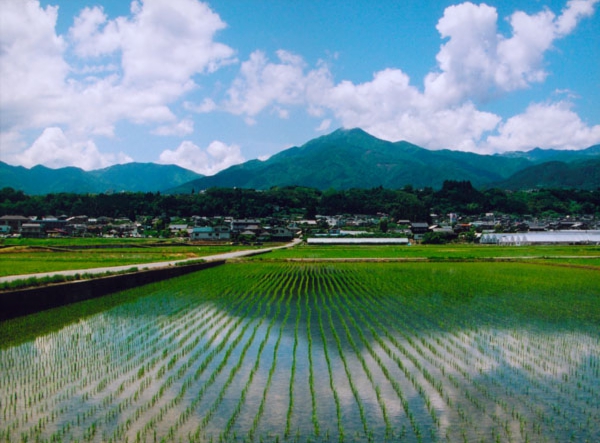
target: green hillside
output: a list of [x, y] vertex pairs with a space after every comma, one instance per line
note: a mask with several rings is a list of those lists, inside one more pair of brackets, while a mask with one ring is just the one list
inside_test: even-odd
[[376, 138], [360, 129], [340, 129], [330, 134], [316, 138], [299, 147], [293, 147], [278, 153], [265, 161], [253, 160], [226, 169], [212, 176], [203, 176], [175, 165], [161, 165], [150, 163], [129, 163], [92, 171], [86, 171], [74, 167], [55, 169], [39, 166], [29, 169], [0, 163], [0, 187], [11, 187], [32, 195], [63, 192], [86, 193], [117, 192], [125, 191], [138, 192], [188, 193], [216, 187], [223, 188], [242, 188], [262, 190], [277, 186], [303, 186], [322, 190], [331, 189], [371, 188], [381, 186], [388, 189], [400, 189], [408, 185], [418, 188], [430, 187], [438, 190], [446, 180], [470, 181], [475, 188], [504, 187], [511, 189], [525, 189], [537, 187], [548, 187], [594, 189], [598, 188], [598, 162], [600, 158], [600, 145], [577, 151], [569, 150], [546, 150], [537, 148], [530, 151], [488, 155], [448, 150], [428, 150], [405, 141], [391, 142]]
[[505, 189], [516, 190], [540, 188], [561, 188], [590, 190], [594, 190], [600, 188], [600, 159], [595, 159], [591, 160], [580, 160], [569, 163], [557, 161], [552, 161], [529, 167], [516, 173], [508, 179], [495, 184], [496, 186]]
[[87, 193], [95, 193], [129, 191], [153, 192], [161, 191], [181, 185], [202, 176], [192, 171], [173, 165], [162, 165], [150, 163], [131, 163], [113, 166], [98, 170], [88, 171], [74, 167], [69, 167], [54, 169], [39, 165], [29, 169], [19, 166], [12, 166], [0, 161], [0, 188], [9, 187], [23, 191], [27, 194], [35, 195], [64, 192]]
[[263, 162], [255, 160], [231, 167], [213, 176], [201, 178], [171, 191], [177, 193], [214, 187], [238, 187], [260, 189], [267, 189], [273, 186], [297, 185], [326, 189], [368, 188], [382, 186], [388, 188], [400, 188], [406, 185], [440, 188], [445, 180], [469, 180], [477, 187], [500, 181], [525, 168], [534, 164], [526, 158], [482, 155], [448, 150], [431, 151], [404, 141], [394, 143], [378, 139], [359, 129], [346, 130], [340, 129], [331, 134], [314, 139], [302, 146], [288, 149]]

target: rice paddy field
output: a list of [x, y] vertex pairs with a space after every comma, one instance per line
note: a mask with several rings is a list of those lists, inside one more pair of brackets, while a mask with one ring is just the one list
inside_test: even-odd
[[360, 245], [310, 245], [304, 244], [299, 247], [275, 251], [268, 256], [255, 258], [255, 260], [273, 259], [278, 260], [294, 259], [313, 260], [336, 259], [342, 260], [359, 258], [374, 259], [419, 260], [444, 261], [474, 261], [495, 259], [541, 261], [561, 263], [585, 264], [600, 267], [600, 246], [590, 245], [560, 245], [506, 246], [469, 244], [427, 245], [397, 246], [388, 245], [382, 246]]
[[593, 267], [501, 262], [334, 262], [296, 262], [272, 260], [233, 263], [129, 291], [0, 323], [0, 441], [95, 442], [446, 442], [600, 442], [600, 273]]
[[82, 270], [103, 267], [127, 265], [134, 265], [147, 263], [196, 258], [238, 250], [252, 248], [238, 245], [234, 246], [222, 244], [209, 245], [153, 244], [145, 240], [104, 239], [91, 241], [90, 239], [60, 239], [56, 240], [48, 239], [39, 240], [31, 239], [4, 240], [0, 252], [0, 277], [43, 272], [55, 272], [75, 269]]

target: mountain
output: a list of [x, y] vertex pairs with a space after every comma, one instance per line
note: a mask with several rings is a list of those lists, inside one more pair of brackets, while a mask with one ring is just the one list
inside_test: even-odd
[[539, 149], [526, 153], [511, 153], [507, 155], [485, 155], [447, 150], [434, 151], [425, 149], [404, 141], [394, 143], [378, 139], [359, 129], [340, 129], [328, 135], [317, 138], [299, 147], [288, 148], [265, 161], [254, 160], [225, 169], [213, 176], [203, 177], [167, 192], [182, 193], [213, 187], [235, 187], [259, 189], [267, 189], [274, 186], [297, 185], [325, 189], [369, 188], [379, 186], [396, 189], [407, 185], [440, 188], [445, 180], [470, 180], [475, 187], [484, 187], [503, 181], [519, 171], [543, 162], [547, 158], [558, 158], [565, 160], [600, 157], [600, 147], [596, 146], [582, 151], [546, 151]]
[[9, 187], [20, 190], [30, 195], [66, 192], [83, 193], [95, 193], [129, 191], [152, 192], [161, 191], [172, 188], [202, 177], [202, 175], [175, 165], [162, 165], [150, 163], [131, 163], [116, 165], [99, 170], [89, 171], [74, 167], [69, 167], [54, 169], [39, 165], [29, 169], [21, 166], [12, 166], [0, 161], [0, 188]]
[[274, 186], [299, 185], [325, 190], [331, 188], [338, 189], [383, 187], [397, 190], [405, 186], [441, 188], [445, 180], [468, 180], [477, 188], [496, 186], [509, 189], [525, 189], [543, 186], [549, 187], [597, 189], [598, 163], [600, 156], [600, 145], [577, 151], [542, 150], [538, 148], [531, 151], [486, 155], [448, 150], [428, 150], [405, 141], [395, 142], [385, 141], [372, 136], [360, 129], [339, 129], [333, 133], [314, 139], [299, 147], [288, 148], [265, 161], [253, 160], [226, 169], [212, 176], [203, 176], [177, 166], [148, 163], [129, 163], [92, 171], [86, 171], [73, 167], [52, 169], [39, 165], [29, 169], [0, 162], [0, 188], [11, 187], [29, 194], [42, 194], [63, 192], [92, 193], [130, 191], [176, 193], [188, 193], [213, 187], [268, 189]]
[[574, 151], [575, 150], [561, 150], [536, 148], [532, 150], [524, 152], [522, 151], [508, 152], [498, 155], [509, 158], [519, 158], [526, 159], [536, 164], [539, 164], [545, 162], [553, 162], [557, 161], [562, 162], [571, 162], [577, 160], [582, 160], [598, 158], [600, 155], [600, 145], [595, 145], [586, 149]]
[[495, 186], [504, 189], [514, 190], [542, 188], [556, 188], [579, 189], [591, 190], [600, 189], [600, 158], [586, 160], [578, 160], [568, 163], [557, 161], [551, 161], [532, 166], [516, 173], [506, 180], [496, 183]]

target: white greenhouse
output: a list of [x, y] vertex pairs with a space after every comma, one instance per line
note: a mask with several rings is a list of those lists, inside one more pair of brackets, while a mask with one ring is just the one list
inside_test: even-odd
[[515, 233], [487, 233], [482, 235], [480, 242], [482, 244], [512, 245], [514, 246], [542, 244], [587, 244], [600, 245], [600, 231], [596, 230], [592, 231], [553, 231], [537, 232]]
[[317, 238], [307, 238], [307, 244], [316, 245], [409, 245], [409, 238], [359, 238], [337, 237], [330, 237], [326, 238], [321, 237]]

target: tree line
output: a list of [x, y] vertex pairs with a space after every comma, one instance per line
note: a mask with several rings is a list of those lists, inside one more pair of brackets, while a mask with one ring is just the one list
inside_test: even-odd
[[378, 187], [369, 189], [325, 190], [296, 186], [274, 187], [268, 190], [259, 190], [235, 188], [213, 188], [200, 192], [174, 195], [148, 192], [136, 192], [88, 194], [62, 193], [39, 195], [27, 195], [23, 192], [12, 188], [0, 188], [0, 215], [44, 216], [49, 215], [85, 215], [93, 217], [127, 218], [134, 221], [138, 216], [147, 215], [176, 217], [205, 216], [231, 216], [237, 218], [252, 218], [300, 216], [313, 219], [315, 215], [360, 214], [386, 213], [393, 219], [404, 219], [414, 221], [428, 221], [432, 213], [444, 215], [451, 212], [474, 216], [489, 212], [497, 212], [519, 216], [554, 217], [569, 215], [587, 215], [600, 216], [600, 189], [591, 191], [581, 190], [548, 189], [512, 192], [498, 189], [477, 190], [469, 181], [445, 181], [441, 189], [435, 190], [431, 188], [415, 189], [410, 186], [395, 190]]

